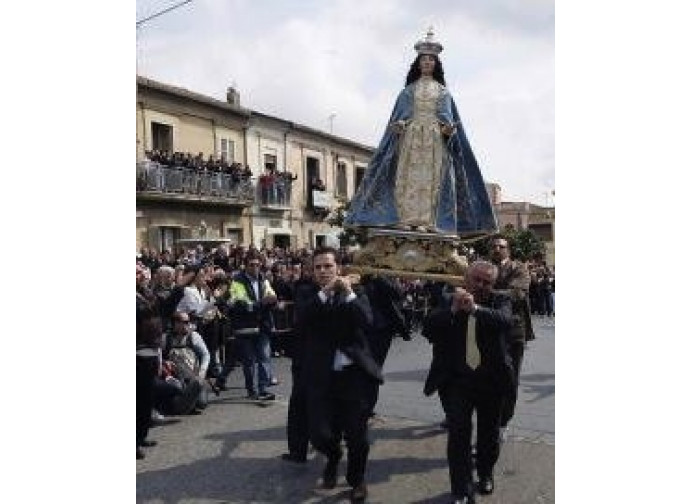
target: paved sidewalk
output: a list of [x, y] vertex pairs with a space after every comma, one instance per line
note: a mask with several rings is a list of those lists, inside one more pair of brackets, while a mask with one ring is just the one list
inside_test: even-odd
[[[146, 449], [146, 458], [137, 462], [137, 503], [334, 503], [347, 502], [348, 487], [344, 480], [345, 464], [343, 460], [339, 469], [338, 486], [332, 490], [318, 489], [324, 460], [320, 454], [310, 453], [308, 463], [300, 465], [282, 461], [279, 457], [286, 449], [285, 430], [288, 382], [277, 388], [278, 400], [265, 408], [243, 399], [244, 392], [239, 383], [241, 370], [233, 372], [232, 388], [213, 401], [202, 415], [182, 417], [179, 423], [152, 429], [148, 439], [158, 440], [158, 446]], [[446, 433], [435, 424], [427, 424], [400, 418], [385, 417], [373, 424], [370, 433], [372, 444], [367, 472], [370, 503], [443, 503], [450, 501], [450, 488], [445, 454]], [[489, 497], [478, 496], [478, 502], [489, 504], [555, 503], [554, 480], [554, 444], [510, 437], [503, 448], [495, 473], [496, 491]]]

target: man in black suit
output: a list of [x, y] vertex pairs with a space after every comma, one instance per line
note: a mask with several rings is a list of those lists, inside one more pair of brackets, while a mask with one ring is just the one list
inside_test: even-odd
[[[394, 336], [399, 336], [407, 340], [410, 339], [410, 332], [406, 325], [405, 318], [402, 311], [402, 302], [403, 296], [402, 289], [397, 282], [387, 277], [375, 275], [365, 275], [361, 280], [361, 284], [368, 299], [372, 310], [372, 326], [369, 335], [369, 344], [373, 358], [382, 370]], [[378, 386], [371, 405], [370, 418], [375, 416], [374, 409], [378, 400]]]
[[423, 333], [433, 345], [433, 358], [424, 389], [426, 396], [438, 391], [448, 422], [447, 452], [453, 503], [473, 504], [475, 488], [472, 476], [471, 449], [473, 410], [477, 410], [477, 457], [478, 489], [481, 494], [493, 493], [493, 468], [499, 456], [499, 428], [502, 399], [513, 378], [506, 352], [505, 337], [513, 323], [510, 299], [506, 296], [494, 293], [492, 289], [498, 273], [496, 266], [486, 261], [478, 261], [471, 264], [466, 274], [466, 289], [456, 288], [450, 307], [435, 309], [425, 321]]
[[532, 341], [535, 337], [531, 321], [531, 313], [529, 297], [530, 277], [529, 272], [524, 264], [511, 258], [510, 247], [507, 239], [500, 235], [492, 237], [491, 246], [491, 261], [498, 267], [498, 276], [493, 289], [510, 297], [513, 311], [513, 326], [507, 336], [506, 343], [507, 351], [513, 371], [513, 385], [504, 398], [501, 413], [501, 437], [503, 441], [506, 436], [508, 423], [513, 417], [517, 398], [519, 379], [526, 341]]
[[359, 503], [366, 498], [367, 490], [364, 478], [369, 450], [367, 423], [371, 402], [377, 386], [383, 382], [380, 368], [371, 354], [367, 337], [372, 321], [371, 309], [365, 294], [355, 292], [348, 277], [338, 277], [337, 250], [326, 247], [314, 251], [313, 260], [314, 278], [320, 289], [308, 302], [298, 323], [304, 346], [304, 374], [306, 387], [309, 432], [311, 444], [328, 458], [323, 475], [323, 488], [334, 488], [337, 483], [337, 466], [342, 457], [341, 440], [344, 434], [348, 451], [346, 480], [351, 487], [350, 500]]
[[306, 267], [292, 267], [299, 276], [294, 282], [292, 289], [294, 304], [294, 325], [287, 349], [287, 354], [291, 359], [292, 387], [288, 407], [288, 413], [286, 430], [287, 436], [288, 452], [281, 455], [282, 459], [291, 462], [306, 463], [309, 444], [309, 437], [307, 407], [307, 384], [303, 372], [304, 352], [303, 336], [300, 332], [300, 325], [305, 307], [309, 305], [320, 288], [313, 280], [312, 275], [311, 263]]

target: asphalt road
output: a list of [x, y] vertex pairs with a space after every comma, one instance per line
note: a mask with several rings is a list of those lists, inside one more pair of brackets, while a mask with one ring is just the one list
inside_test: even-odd
[[[519, 439], [555, 444], [555, 357], [554, 320], [546, 317], [533, 317], [533, 323], [536, 339], [528, 344], [523, 363], [518, 402], [509, 435]], [[426, 397], [421, 393], [431, 359], [431, 345], [421, 335], [416, 335], [410, 342], [395, 339], [384, 366], [384, 377], [386, 382], [381, 388], [376, 412], [385, 416], [414, 420], [426, 423], [440, 422], [444, 417], [438, 396]]]
[[[282, 382], [274, 388], [279, 398], [265, 408], [246, 400], [241, 370], [232, 373], [229, 390], [214, 398], [202, 415], [181, 417], [177, 423], [152, 429], [149, 438], [159, 441], [156, 447], [146, 449], [146, 459], [136, 461], [136, 502], [151, 504], [206, 503], [310, 503], [329, 504], [348, 502], [343, 463], [340, 468], [338, 486], [332, 490], [320, 489], [320, 478], [324, 463], [323, 457], [312, 451], [306, 464], [290, 464], [279, 459], [286, 448], [285, 427], [290, 386], [289, 359], [274, 359], [275, 372]], [[424, 397], [422, 388], [430, 360], [430, 346], [422, 336], [415, 336], [412, 341], [395, 340], [384, 368], [386, 382], [381, 390], [377, 412], [380, 418], [369, 427], [372, 444], [366, 476], [369, 489], [368, 503], [442, 504], [450, 501], [445, 432], [437, 426], [443, 416], [437, 396]], [[537, 338], [526, 351], [519, 400], [508, 441], [504, 444], [495, 471], [496, 489], [493, 495], [479, 498], [479, 504], [549, 504], [555, 502], [554, 441], [554, 321], [534, 318]]]

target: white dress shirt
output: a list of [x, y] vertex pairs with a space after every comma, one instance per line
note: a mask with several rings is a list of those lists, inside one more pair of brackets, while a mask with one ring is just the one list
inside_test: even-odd
[[197, 287], [189, 286], [184, 288], [184, 293], [183, 297], [178, 304], [175, 311], [185, 312], [186, 313], [195, 312], [197, 316], [201, 317], [214, 308], [214, 303], [207, 298], [206, 294], [201, 292]]

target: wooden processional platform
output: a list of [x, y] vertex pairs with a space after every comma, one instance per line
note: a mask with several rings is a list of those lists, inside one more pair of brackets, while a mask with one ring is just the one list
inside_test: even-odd
[[468, 267], [467, 258], [458, 254], [457, 249], [464, 240], [458, 236], [424, 232], [368, 228], [367, 233], [367, 241], [365, 246], [354, 253], [353, 264], [343, 265], [343, 272], [349, 274], [370, 274], [406, 278], [414, 278], [445, 282], [454, 285], [463, 285], [464, 275]]

